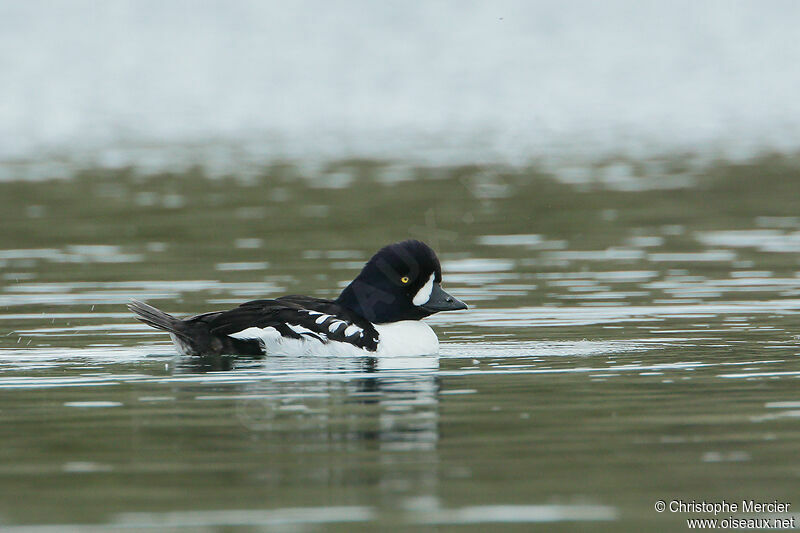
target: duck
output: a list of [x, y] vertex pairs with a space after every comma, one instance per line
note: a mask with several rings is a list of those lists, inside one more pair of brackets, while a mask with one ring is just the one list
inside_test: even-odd
[[133, 300], [127, 306], [139, 321], [169, 334], [179, 354], [189, 356], [244, 355], [248, 356], [297, 355], [371, 356], [376, 357], [437, 355], [439, 350], [438, 338], [432, 328], [422, 320], [438, 312], [466, 310], [469, 306], [442, 289], [442, 272], [440, 262], [432, 248], [420, 240], [407, 240], [383, 247], [370, 258], [356, 276], [334, 300], [300, 295], [293, 295], [249, 301], [229, 310], [209, 312], [185, 318], [178, 318], [141, 301]]

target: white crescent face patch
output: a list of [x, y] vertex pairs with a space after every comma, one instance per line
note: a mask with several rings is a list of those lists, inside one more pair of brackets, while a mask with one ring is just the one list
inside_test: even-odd
[[432, 293], [433, 286], [435, 273], [431, 273], [430, 277], [426, 283], [422, 286], [412, 299], [412, 303], [417, 306], [425, 305], [429, 300]]

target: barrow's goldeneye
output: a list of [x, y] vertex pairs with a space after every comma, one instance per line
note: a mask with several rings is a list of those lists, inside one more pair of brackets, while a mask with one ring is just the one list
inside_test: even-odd
[[206, 313], [181, 320], [135, 299], [128, 306], [139, 320], [155, 328], [169, 332], [178, 351], [185, 355], [297, 355], [301, 354], [399, 356], [430, 355], [438, 353], [438, 339], [432, 329], [420, 320], [436, 312], [467, 309], [467, 305], [444, 291], [440, 285], [442, 278], [440, 263], [433, 250], [422, 241], [410, 240], [383, 247], [366, 264], [360, 273], [335, 300], [293, 295], [247, 302], [231, 310]]

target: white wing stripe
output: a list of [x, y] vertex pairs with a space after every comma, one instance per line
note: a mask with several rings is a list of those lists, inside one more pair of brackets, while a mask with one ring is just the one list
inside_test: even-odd
[[328, 328], [331, 333], [333, 333], [337, 330], [343, 325], [346, 325], [347, 323], [343, 321], [334, 321]]
[[296, 333], [301, 335], [306, 334], [310, 334], [319, 337], [326, 338], [325, 334], [320, 332], [316, 332], [301, 325], [289, 324], [287, 322], [286, 326]]
[[345, 337], [348, 337], [356, 334], [357, 333], [361, 333], [363, 336], [363, 330], [359, 327], [354, 324], [352, 324], [347, 327], [344, 332]]

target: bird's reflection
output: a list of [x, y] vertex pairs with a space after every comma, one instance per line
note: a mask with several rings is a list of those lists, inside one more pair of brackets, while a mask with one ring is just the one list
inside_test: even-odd
[[206, 356], [181, 356], [176, 358], [173, 363], [173, 371], [178, 374], [189, 373], [199, 373], [225, 371], [245, 368], [256, 365], [264, 358], [262, 357], [252, 356], [220, 355], [208, 355]]
[[[242, 428], [245, 445], [270, 458], [261, 470], [252, 475], [276, 483], [288, 483], [298, 476], [297, 457], [303, 456], [302, 468], [308, 477], [341, 484], [374, 482], [384, 494], [425, 495], [436, 482], [437, 444], [439, 436], [438, 379], [439, 360], [437, 356], [384, 358], [298, 357], [270, 357], [260, 360], [225, 359], [194, 361], [194, 366], [176, 366], [175, 371], [181, 373], [232, 369], [231, 374], [244, 376], [253, 380], [221, 385], [216, 388], [230, 394], [236, 419]], [[367, 457], [371, 465], [371, 479], [365, 481], [363, 463]], [[294, 470], [286, 466], [286, 460], [294, 461]]]

